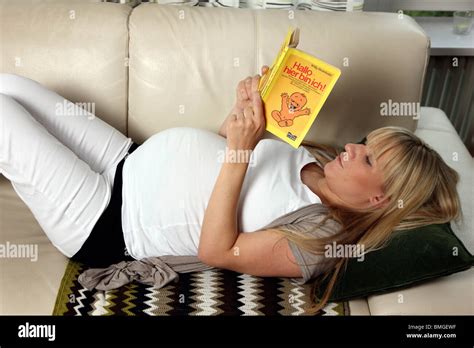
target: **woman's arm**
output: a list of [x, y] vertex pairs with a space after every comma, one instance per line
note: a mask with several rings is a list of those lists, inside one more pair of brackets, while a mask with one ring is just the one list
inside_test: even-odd
[[[289, 249], [288, 241], [271, 230], [267, 230], [250, 233], [238, 233], [236, 212], [243, 183], [248, 166], [248, 162], [229, 162], [225, 161], [222, 166], [206, 209], [202, 226], [198, 252], [198, 256], [200, 260], [212, 266], [229, 269], [254, 275], [267, 276], [288, 276], [301, 277], [301, 271]], [[226, 128], [228, 134], [226, 151], [252, 151], [262, 137], [265, 129], [265, 119], [263, 113], [263, 107], [259, 92], [257, 90], [259, 79], [257, 74], [252, 80], [252, 107], [247, 107], [243, 112], [231, 116]]]
[[[258, 91], [259, 75], [255, 75], [251, 80], [251, 105], [247, 106], [243, 112], [236, 112], [232, 114], [226, 128], [227, 142], [226, 151], [228, 155], [232, 152], [248, 155], [238, 161], [235, 156], [227, 156], [222, 166], [206, 209], [203, 220], [197, 256], [208, 261], [231, 249], [237, 238], [237, 226], [236, 211], [242, 186], [248, 166], [246, 161], [250, 159], [250, 154], [262, 137], [265, 130], [265, 121], [262, 101]], [[232, 163], [226, 159], [234, 159]]]
[[242, 186], [249, 163], [229, 163], [225, 162], [222, 166], [205, 213], [201, 233], [198, 252], [198, 256], [201, 261], [214, 267], [222, 268], [257, 276], [302, 277], [301, 267], [297, 264], [289, 246], [287, 239], [271, 230], [265, 230], [249, 233], [238, 232], [236, 213]]
[[248, 165], [248, 163], [234, 163], [224, 162], [222, 166], [206, 209], [202, 226], [198, 252], [198, 257], [209, 262], [225, 253], [230, 251], [234, 245], [238, 235], [236, 212], [242, 186]]
[[237, 219], [236, 212], [242, 186], [247, 168], [249, 163], [224, 163], [221, 169], [205, 213], [199, 245], [198, 256], [201, 261], [214, 267], [222, 268], [257, 276], [302, 277], [301, 267], [297, 264], [289, 246], [287, 239], [271, 230], [265, 230], [248, 233], [239, 232], [237, 228]]

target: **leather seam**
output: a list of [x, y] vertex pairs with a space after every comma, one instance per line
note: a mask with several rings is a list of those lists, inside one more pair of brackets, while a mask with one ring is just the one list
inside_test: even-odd
[[254, 53], [254, 65], [255, 71], [259, 72], [258, 61], [259, 40], [258, 24], [258, 20], [257, 15], [258, 15], [257, 11], [253, 10], [252, 12], [253, 16], [254, 26], [254, 42], [255, 46]]
[[126, 56], [127, 61], [126, 78], [126, 113], [125, 124], [126, 134], [128, 138], [129, 136], [129, 108], [130, 86], [130, 62], [131, 64], [130, 57], [130, 36], [131, 38], [130, 31], [130, 18], [132, 14], [136, 7], [131, 9], [131, 10], [128, 14], [126, 23], [127, 31], [126, 51], [127, 57]]

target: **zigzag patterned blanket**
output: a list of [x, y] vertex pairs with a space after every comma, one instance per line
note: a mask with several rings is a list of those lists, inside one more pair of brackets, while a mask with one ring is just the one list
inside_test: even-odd
[[[257, 277], [220, 269], [181, 274], [178, 282], [169, 284], [160, 289], [134, 282], [115, 290], [107, 291], [90, 291], [82, 287], [77, 280], [78, 276], [86, 269], [82, 264], [69, 260], [57, 297], [53, 315], [75, 316], [110, 315], [141, 316], [186, 316], [209, 315], [229, 315], [234, 316], [251, 315], [255, 316], [264, 315], [310, 315], [304, 310], [309, 304], [310, 285], [306, 284], [302, 286], [292, 283], [286, 278]], [[349, 315], [349, 307], [347, 302], [328, 304], [320, 315]]]

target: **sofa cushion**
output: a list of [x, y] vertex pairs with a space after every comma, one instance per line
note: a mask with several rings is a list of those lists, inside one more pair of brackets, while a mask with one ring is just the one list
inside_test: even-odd
[[453, 223], [451, 226], [454, 232], [461, 240], [470, 252], [474, 254], [474, 213], [473, 186], [474, 160], [444, 112], [440, 109], [429, 107], [422, 107], [418, 128], [414, 133], [431, 146], [434, 150], [438, 152], [445, 162], [451, 167], [458, 172], [460, 179], [457, 188], [461, 203], [463, 218], [459, 223]]
[[[63, 274], [66, 268], [68, 259], [53, 246], [31, 212], [14, 190], [9, 180], [0, 174], [0, 245], [3, 249], [8, 247], [11, 251], [3, 254], [0, 260], [0, 315], [51, 315]], [[25, 257], [13, 257], [12, 246], [18, 249], [25, 246], [34, 247]]]
[[73, 102], [94, 103], [94, 114], [126, 135], [128, 73], [128, 18], [132, 7], [110, 3], [89, 3], [82, 1], [63, 1], [54, 3], [30, 0], [0, 2], [1, 44], [0, 73], [12, 73], [30, 78], [37, 81]]
[[394, 232], [387, 245], [383, 248], [365, 254], [363, 258], [350, 258], [346, 270], [340, 274], [331, 296], [331, 301], [345, 300], [404, 288], [435, 278], [466, 270], [474, 265], [474, 258], [452, 231], [449, 223], [435, 224], [409, 230]]
[[371, 315], [410, 315], [414, 316], [421, 315], [468, 315], [472, 316], [474, 312], [474, 296], [472, 291], [474, 282], [474, 267], [470, 269], [447, 276], [437, 278], [405, 289], [367, 297]]

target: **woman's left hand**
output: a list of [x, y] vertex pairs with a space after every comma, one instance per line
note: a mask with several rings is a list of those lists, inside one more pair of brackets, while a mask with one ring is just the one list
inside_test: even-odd
[[266, 127], [262, 100], [258, 88], [260, 79], [260, 75], [255, 75], [251, 81], [251, 96], [249, 96], [251, 101], [242, 111], [239, 110], [234, 112], [231, 116], [226, 128], [228, 148], [232, 150], [253, 150], [263, 136]]
[[[247, 105], [251, 105], [252, 83], [252, 77], [248, 76], [247, 78], [239, 82], [237, 88], [236, 99], [236, 103], [234, 107], [231, 112], [232, 113], [239, 110], [243, 111], [243, 110]], [[261, 70], [262, 76], [268, 72], [269, 68], [267, 65], [262, 65]]]

